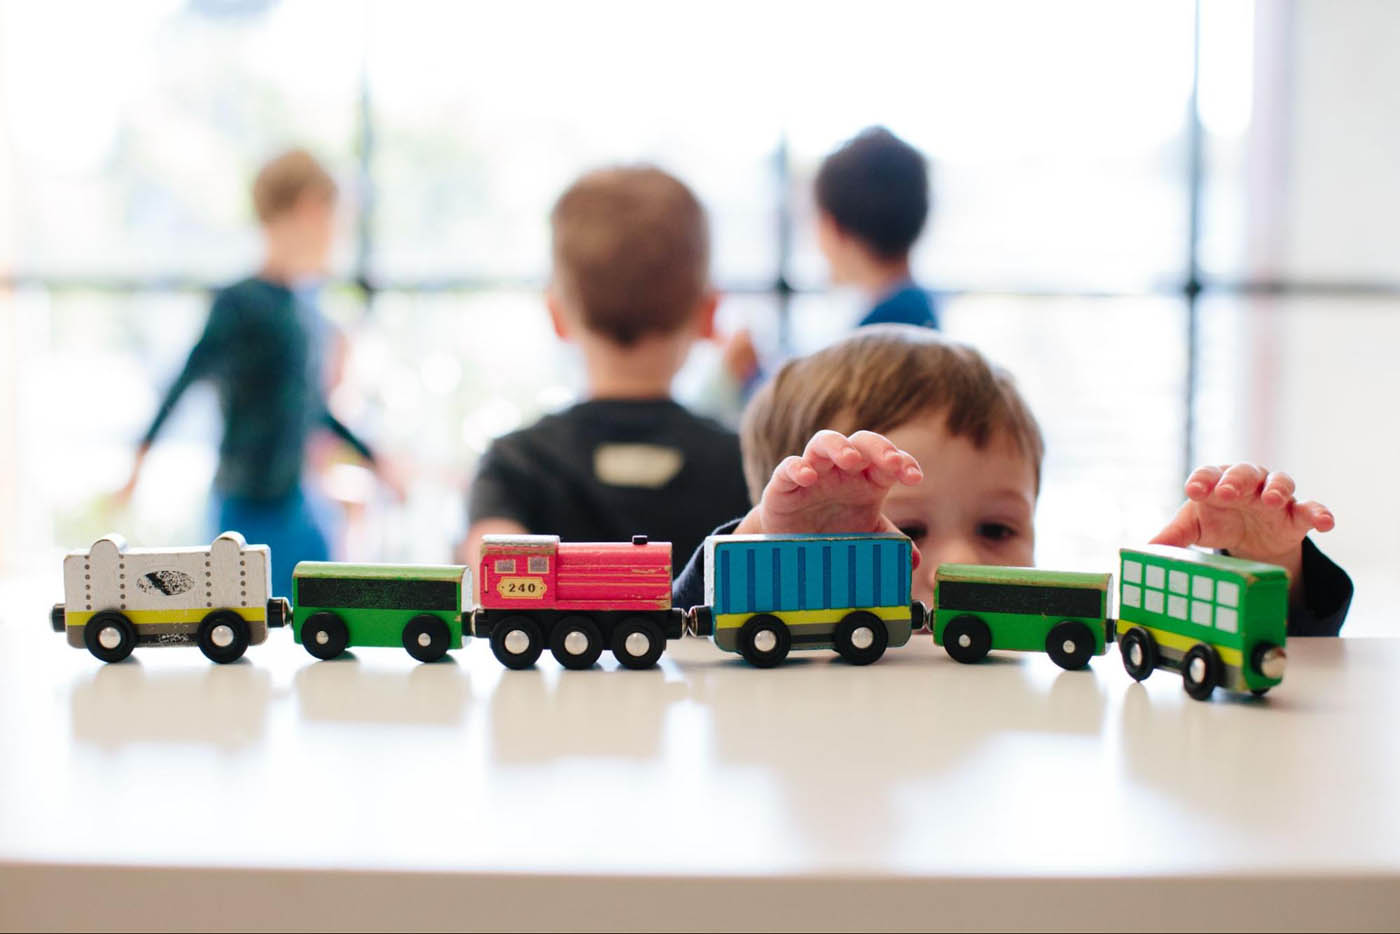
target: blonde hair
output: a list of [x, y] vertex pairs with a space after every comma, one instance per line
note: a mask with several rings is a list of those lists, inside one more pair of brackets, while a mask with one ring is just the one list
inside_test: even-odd
[[252, 200], [259, 221], [265, 224], [290, 210], [307, 193], [321, 194], [331, 201], [336, 197], [338, 189], [333, 177], [307, 150], [298, 148], [283, 153], [265, 163], [256, 175], [252, 188]]
[[627, 348], [648, 334], [672, 334], [688, 324], [709, 287], [709, 232], [704, 208], [685, 183], [651, 165], [604, 168], [581, 176], [560, 196], [551, 213], [554, 284], [562, 299], [580, 312], [585, 327]]
[[858, 430], [888, 432], [922, 415], [945, 412], [947, 430], [952, 436], [969, 438], [979, 450], [1004, 432], [1033, 466], [1038, 491], [1045, 445], [1038, 424], [1006, 371], [992, 365], [973, 347], [944, 339], [933, 330], [905, 325], [881, 325], [862, 328], [853, 335], [816, 353], [790, 361], [753, 397], [742, 418], [741, 441], [745, 478], [753, 501], [757, 503], [775, 467], [787, 456], [800, 454], [814, 433], [829, 428], [848, 434]]

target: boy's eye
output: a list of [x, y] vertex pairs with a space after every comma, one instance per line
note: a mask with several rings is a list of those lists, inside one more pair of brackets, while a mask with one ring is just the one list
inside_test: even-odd
[[927, 535], [927, 525], [920, 523], [911, 523], [898, 526], [899, 531], [911, 539], [917, 541], [923, 538]]
[[977, 534], [981, 537], [997, 541], [1002, 541], [1013, 537], [1016, 533], [1012, 527], [1001, 523], [982, 523], [977, 526]]

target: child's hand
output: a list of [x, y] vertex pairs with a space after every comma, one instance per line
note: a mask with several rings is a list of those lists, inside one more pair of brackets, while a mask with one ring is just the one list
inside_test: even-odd
[[1152, 543], [1185, 546], [1191, 545], [1228, 550], [1231, 555], [1280, 565], [1289, 571], [1291, 583], [1296, 587], [1301, 579], [1301, 542], [1311, 530], [1326, 532], [1335, 526], [1334, 515], [1323, 505], [1314, 501], [1298, 502], [1294, 496], [1295, 482], [1285, 473], [1271, 472], [1252, 464], [1198, 467], [1190, 476], [1184, 486], [1188, 500]]
[[810, 440], [801, 456], [789, 456], [777, 466], [759, 501], [736, 529], [735, 533], [816, 533], [898, 531], [882, 512], [887, 492], [897, 483], [913, 485], [922, 481], [922, 472], [916, 460], [880, 434], [861, 430], [847, 437], [833, 430], [821, 430]]
[[402, 503], [406, 501], [408, 494], [408, 488], [407, 471], [403, 463], [398, 460], [380, 453], [376, 457], [373, 467], [373, 471], [379, 480], [391, 494], [396, 502]]
[[726, 338], [718, 338], [721, 345], [723, 365], [726, 371], [741, 385], [746, 385], [758, 371], [759, 361], [751, 336], [747, 329], [739, 329]]

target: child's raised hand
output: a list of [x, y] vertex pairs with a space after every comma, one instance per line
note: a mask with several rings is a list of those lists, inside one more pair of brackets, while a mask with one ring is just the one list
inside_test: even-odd
[[1246, 464], [1198, 467], [1187, 480], [1185, 489], [1188, 499], [1168, 525], [1153, 539], [1151, 543], [1224, 549], [1235, 556], [1281, 565], [1287, 569], [1295, 585], [1301, 577], [1301, 543], [1310, 531], [1327, 532], [1335, 526], [1335, 518], [1327, 508], [1316, 501], [1298, 502], [1294, 496], [1295, 484], [1289, 475]]
[[890, 489], [897, 483], [913, 485], [922, 481], [922, 472], [916, 460], [880, 434], [860, 430], [849, 437], [832, 430], [822, 430], [812, 437], [801, 456], [789, 456], [777, 466], [758, 503], [735, 531], [739, 533], [817, 533], [897, 531], [883, 514], [883, 504]]

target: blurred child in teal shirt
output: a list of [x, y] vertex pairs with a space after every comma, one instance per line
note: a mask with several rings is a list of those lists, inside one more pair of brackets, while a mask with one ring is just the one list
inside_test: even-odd
[[370, 448], [328, 410], [321, 372], [325, 325], [316, 306], [314, 284], [324, 274], [332, 246], [337, 189], [329, 173], [307, 152], [293, 149], [263, 166], [253, 185], [253, 200], [265, 240], [266, 258], [259, 273], [217, 291], [204, 330], [162, 402], [138, 448], [130, 478], [118, 497], [128, 500], [138, 480], [146, 454], [186, 389], [200, 379], [215, 384], [224, 424], [213, 494], [217, 531], [237, 530], [251, 543], [271, 545], [275, 592], [290, 593], [291, 571], [297, 561], [329, 558], [326, 509], [316, 507], [304, 488], [302, 477], [307, 441], [320, 428], [336, 434], [372, 466], [378, 462]]

